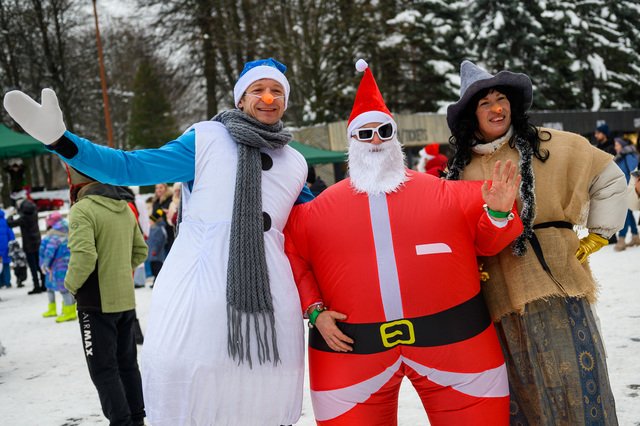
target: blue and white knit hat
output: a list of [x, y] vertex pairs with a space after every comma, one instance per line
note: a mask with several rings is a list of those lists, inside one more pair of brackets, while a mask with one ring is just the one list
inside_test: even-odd
[[237, 107], [240, 100], [248, 87], [253, 83], [261, 79], [273, 79], [282, 85], [284, 89], [284, 108], [287, 108], [290, 89], [289, 82], [284, 74], [288, 68], [285, 65], [272, 58], [268, 58], [247, 62], [234, 87], [234, 102]]

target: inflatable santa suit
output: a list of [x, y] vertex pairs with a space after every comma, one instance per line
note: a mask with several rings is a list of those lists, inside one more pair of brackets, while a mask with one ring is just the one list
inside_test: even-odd
[[[481, 189], [481, 183], [444, 181], [429, 175], [410, 171], [404, 165], [404, 156], [396, 135], [396, 125], [380, 94], [370, 70], [366, 68], [348, 124], [350, 178], [331, 186], [312, 202], [293, 207], [286, 230], [286, 246], [300, 294], [302, 307], [315, 324], [309, 335], [309, 360], [311, 395], [316, 419], [319, 425], [396, 425], [398, 393], [402, 377], [408, 377], [420, 395], [432, 425], [508, 425], [509, 392], [503, 355], [480, 292], [477, 255], [493, 255], [509, 244], [522, 230], [521, 221], [512, 213], [499, 221], [490, 217], [482, 203], [494, 207]], [[519, 177], [514, 178], [515, 166], [508, 164], [513, 168], [509, 184], [512, 195], [503, 216], [512, 208]], [[492, 190], [499, 186], [495, 173]], [[340, 341], [340, 332], [347, 336]]]

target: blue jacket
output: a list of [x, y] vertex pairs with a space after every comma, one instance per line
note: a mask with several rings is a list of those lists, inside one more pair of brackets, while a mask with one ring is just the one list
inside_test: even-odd
[[[67, 164], [91, 177], [97, 181], [113, 185], [123, 186], [140, 185], [151, 185], [161, 182], [185, 182], [188, 188], [191, 188], [195, 177], [195, 131], [190, 131], [158, 148], [129, 151], [118, 150], [95, 144], [88, 140], [66, 131], [62, 137], [53, 149]], [[313, 200], [314, 196], [305, 184], [295, 204], [303, 203]]]
[[621, 152], [615, 156], [615, 161], [625, 175], [627, 183], [629, 182], [630, 178], [630, 173], [635, 170], [638, 166], [638, 155], [636, 150], [633, 145], [628, 145], [623, 147]]
[[15, 239], [14, 233], [8, 225], [6, 220], [4, 211], [0, 210], [0, 255], [2, 258], [3, 263], [9, 263], [10, 261], [8, 248], [9, 242]]
[[165, 247], [167, 239], [167, 232], [165, 228], [165, 220], [158, 220], [156, 223], [151, 225], [147, 241], [148, 249], [148, 261], [153, 261], [164, 262], [167, 254]]

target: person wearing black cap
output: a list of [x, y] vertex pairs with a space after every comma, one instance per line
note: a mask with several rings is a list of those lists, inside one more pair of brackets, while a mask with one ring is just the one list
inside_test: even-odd
[[615, 156], [616, 153], [613, 140], [610, 140], [609, 126], [605, 122], [596, 127], [596, 129], [594, 132], [594, 137], [596, 141], [596, 147], [603, 151]]
[[[607, 244], [607, 239], [624, 224], [626, 182], [622, 173], [609, 154], [595, 148], [584, 137], [571, 133], [535, 127], [529, 122], [527, 112], [532, 102], [532, 83], [527, 75], [505, 71], [493, 75], [469, 61], [464, 61], [460, 67], [461, 83], [460, 99], [448, 107], [447, 120], [452, 133], [450, 140], [454, 153], [449, 162], [448, 179], [481, 180], [490, 178], [491, 165], [497, 160], [511, 160], [519, 165], [522, 181], [516, 203], [525, 229], [512, 245], [495, 256], [480, 258], [489, 277], [482, 290], [498, 332], [507, 363], [511, 393], [511, 424], [617, 424], [614, 400], [609, 383], [603, 345], [592, 308], [597, 293], [596, 284], [586, 263], [589, 255]], [[577, 224], [589, 230], [589, 235], [580, 240], [574, 229]]]

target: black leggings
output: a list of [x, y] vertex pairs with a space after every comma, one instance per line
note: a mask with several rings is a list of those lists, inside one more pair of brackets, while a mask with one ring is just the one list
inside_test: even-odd
[[26, 253], [27, 262], [30, 270], [34, 285], [35, 290], [36, 289], [41, 287], [44, 288], [44, 277], [41, 272], [39, 266], [39, 255], [38, 251], [33, 253]]

